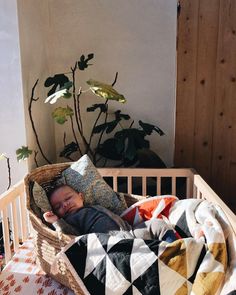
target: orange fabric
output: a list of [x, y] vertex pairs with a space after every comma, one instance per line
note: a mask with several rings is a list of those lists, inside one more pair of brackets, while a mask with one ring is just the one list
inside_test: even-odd
[[121, 217], [129, 223], [129, 224], [134, 225], [140, 222], [148, 220], [154, 217], [158, 218], [162, 218], [163, 215], [168, 218], [170, 210], [173, 205], [173, 204], [179, 199], [175, 196], [165, 195], [167, 196], [161, 196], [151, 197], [144, 200], [142, 200], [136, 203], [130, 207], [121, 214]]

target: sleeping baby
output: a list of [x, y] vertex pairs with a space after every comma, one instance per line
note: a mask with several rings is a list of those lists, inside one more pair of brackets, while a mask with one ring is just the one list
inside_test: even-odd
[[152, 219], [142, 222], [133, 228], [119, 216], [107, 209], [98, 205], [84, 206], [84, 197], [82, 192], [77, 192], [68, 185], [60, 185], [51, 192], [48, 197], [53, 211], [44, 212], [44, 217], [45, 221], [53, 225], [56, 229], [61, 231], [66, 234], [77, 235], [75, 236], [91, 233], [107, 233], [113, 235], [117, 235], [124, 238], [158, 239], [163, 241], [172, 242], [177, 239], [173, 228], [162, 219]]

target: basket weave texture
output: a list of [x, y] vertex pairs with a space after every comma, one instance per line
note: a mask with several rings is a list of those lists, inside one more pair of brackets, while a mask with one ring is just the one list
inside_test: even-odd
[[[51, 267], [55, 259], [57, 254], [61, 251], [64, 246], [70, 242], [73, 237], [62, 233], [59, 233], [49, 228], [35, 213], [31, 207], [31, 202], [30, 183], [35, 181], [41, 185], [49, 183], [55, 179], [55, 178], [60, 176], [61, 172], [69, 167], [71, 163], [61, 163], [59, 164], [55, 164], [47, 165], [37, 168], [27, 175], [24, 180], [26, 189], [27, 201], [27, 208], [29, 212], [29, 216], [34, 232], [34, 238], [36, 261], [42, 270], [49, 275], [62, 284], [73, 290], [76, 294], [80, 295], [84, 295], [84, 293], [70, 272], [67, 268], [66, 264], [62, 261], [60, 261], [58, 267], [59, 271], [56, 275], [51, 272]], [[137, 196], [125, 195], [125, 199], [128, 207], [133, 204], [142, 198]]]

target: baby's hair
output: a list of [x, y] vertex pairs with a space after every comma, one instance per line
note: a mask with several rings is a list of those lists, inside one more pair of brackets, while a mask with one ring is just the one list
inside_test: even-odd
[[41, 185], [46, 193], [47, 196], [51, 195], [52, 191], [53, 191], [59, 186], [63, 184], [66, 184], [64, 180], [65, 179], [62, 179], [61, 175], [59, 175], [57, 176], [52, 179], [41, 184]]
[[55, 184], [51, 186], [50, 190], [48, 190], [47, 195], [47, 196], [49, 200], [50, 201], [52, 194], [58, 190], [59, 189], [63, 187], [67, 187], [69, 185], [62, 183], [60, 184]]

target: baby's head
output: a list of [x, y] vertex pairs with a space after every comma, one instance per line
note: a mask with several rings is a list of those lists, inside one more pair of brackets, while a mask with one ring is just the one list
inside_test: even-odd
[[49, 195], [49, 200], [52, 207], [54, 213], [59, 217], [63, 217], [68, 214], [74, 213], [76, 211], [80, 208], [84, 206], [83, 201], [84, 203], [84, 198], [83, 193], [79, 192], [77, 192], [69, 186], [67, 185], [63, 185], [56, 187]]

